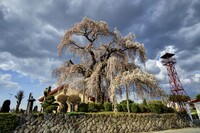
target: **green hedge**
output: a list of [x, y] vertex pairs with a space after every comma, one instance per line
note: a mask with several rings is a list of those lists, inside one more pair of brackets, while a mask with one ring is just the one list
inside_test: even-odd
[[104, 111], [112, 111], [112, 104], [108, 102], [105, 102], [104, 105]]
[[123, 112], [123, 109], [121, 104], [116, 104], [117, 111], [119, 112]]
[[[127, 100], [124, 100], [119, 103], [121, 104], [127, 104]], [[135, 102], [129, 99], [129, 104], [133, 103]]]
[[91, 112], [99, 112], [101, 109], [102, 104], [101, 106], [99, 103], [89, 102], [88, 105], [88, 111]]
[[0, 113], [0, 133], [9, 133], [13, 132], [17, 125], [17, 115], [16, 114], [8, 113]]
[[86, 113], [84, 112], [67, 112], [67, 115], [71, 115], [69, 116], [76, 115], [84, 115]]
[[127, 105], [128, 104], [121, 104], [123, 112], [128, 112]]
[[81, 112], [88, 112], [88, 104], [85, 103], [81, 103], [78, 107], [78, 111]]
[[102, 104], [100, 103], [95, 103], [95, 106], [98, 111], [102, 111], [104, 108]]
[[[122, 112], [128, 112], [127, 105], [127, 100], [124, 100], [120, 102], [120, 104], [122, 107]], [[129, 107], [131, 103], [133, 103], [135, 102], [129, 99]]]
[[146, 113], [150, 112], [150, 110], [147, 104], [146, 105], [142, 103], [143, 104], [138, 104], [139, 109], [141, 113]]
[[131, 112], [135, 113], [139, 113], [140, 111], [140, 110], [137, 104], [136, 103], [132, 103], [131, 102], [130, 107]]
[[[84, 103], [81, 103], [78, 108], [78, 111], [81, 112], [93, 112], [108, 111], [112, 111], [112, 105], [110, 102], [108, 105], [106, 101], [104, 104], [104, 106], [100, 103], [89, 102], [88, 104]], [[105, 107], [106, 105], [106, 109]]]
[[[130, 104], [129, 103], [130, 107], [130, 111], [134, 113], [150, 113], [148, 112], [157, 113], [172, 113], [176, 111], [173, 108], [169, 107], [168, 107], [161, 102], [163, 101], [155, 100], [149, 101], [147, 105], [147, 103], [145, 99], [144, 99], [142, 103], [138, 104], [134, 103], [133, 101], [129, 100]], [[127, 112], [127, 105], [126, 100], [122, 100], [124, 101], [120, 102], [120, 104], [117, 104], [117, 108], [118, 112]]]
[[150, 109], [151, 112], [156, 113], [171, 113], [175, 112], [173, 108], [165, 106], [162, 102], [157, 100], [152, 100], [154, 101], [150, 101], [148, 105]]

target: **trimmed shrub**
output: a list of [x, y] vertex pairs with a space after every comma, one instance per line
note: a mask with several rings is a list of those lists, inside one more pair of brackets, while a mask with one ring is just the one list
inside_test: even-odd
[[53, 113], [51, 112], [56, 111], [59, 104], [57, 103], [53, 103], [56, 101], [54, 97], [55, 96], [47, 96], [43, 104], [42, 105], [42, 106], [44, 110], [44, 112], [49, 113]]
[[149, 105], [150, 111], [153, 113], [163, 113], [162, 108], [163, 105], [162, 104], [152, 103], [150, 104]]
[[70, 95], [68, 98], [68, 102], [69, 102], [75, 105], [75, 104], [79, 104], [81, 102], [81, 98], [77, 95]]
[[33, 111], [35, 113], [39, 112], [38, 111], [38, 106], [36, 106], [38, 105], [34, 106]]
[[139, 113], [140, 111], [140, 110], [137, 104], [136, 103], [132, 103], [131, 102], [130, 107], [131, 112], [135, 113]]
[[150, 109], [149, 106], [144, 106], [146, 110], [146, 113], [152, 112], [151, 111]]
[[200, 94], [198, 94], [197, 96], [196, 94], [196, 99], [200, 99]]
[[98, 112], [98, 108], [96, 104], [93, 102], [89, 102], [88, 105], [88, 111], [91, 112]]
[[25, 114], [25, 110], [21, 109], [20, 108], [19, 113], [23, 114], [24, 112]]
[[0, 113], [0, 133], [12, 133], [17, 126], [17, 115], [12, 113]]
[[116, 104], [116, 107], [118, 112], [122, 112], [123, 110], [123, 109], [121, 104]]
[[104, 105], [104, 110], [107, 111], [112, 111], [112, 104], [108, 102], [105, 102]]
[[51, 103], [55, 102], [56, 101], [54, 97], [55, 96], [50, 95], [52, 96], [47, 96], [45, 100], [46, 102]]
[[68, 102], [72, 104], [72, 111], [76, 110], [75, 109], [75, 105], [80, 104], [81, 100], [81, 98], [77, 95], [70, 95], [68, 98]]
[[172, 107], [168, 107], [165, 109], [167, 109], [166, 113], [174, 113], [175, 111]]
[[64, 94], [60, 94], [57, 98], [57, 101], [60, 102], [61, 105], [59, 107], [58, 112], [65, 113], [66, 113], [66, 112], [68, 108], [68, 106], [66, 102], [67, 102], [68, 96]]
[[156, 113], [171, 113], [175, 112], [173, 108], [165, 106], [161, 101], [152, 101], [149, 103], [149, 107], [151, 111], [151, 112]]
[[85, 103], [81, 103], [78, 107], [78, 111], [81, 112], [88, 112], [88, 104]]
[[[122, 106], [123, 112], [128, 112], [127, 105], [127, 100], [124, 100], [120, 102], [121, 106]], [[131, 103], [133, 103], [135, 102], [129, 99], [129, 107]]]
[[57, 103], [55, 103], [51, 105], [46, 108], [45, 111], [47, 113], [53, 113], [53, 111], [56, 111], [59, 104]]
[[68, 98], [68, 96], [64, 94], [60, 94], [60, 96], [59, 94], [56, 100], [61, 103], [63, 104], [66, 103], [66, 102]]
[[91, 112], [96, 112], [101, 111], [102, 108], [103, 110], [103, 107], [101, 103], [99, 103], [89, 102], [88, 105], [88, 111]]
[[103, 109], [103, 105], [100, 103], [95, 103], [95, 108], [99, 111], [101, 111]]
[[147, 109], [148, 107], [143, 104], [139, 104], [138, 106], [141, 113], [145, 113], [148, 112]]
[[10, 111], [10, 105], [11, 101], [9, 100], [5, 100], [3, 103], [1, 110], [1, 112], [5, 113]]
[[[127, 104], [127, 100], [124, 100], [119, 103], [121, 104]], [[133, 103], [135, 102], [129, 99], [129, 104], [132, 103]]]
[[181, 102], [186, 102], [190, 100], [190, 97], [185, 95], [170, 95], [169, 98], [170, 101], [176, 102], [183, 101]]
[[121, 104], [123, 112], [128, 112], [127, 105], [128, 104]]
[[144, 98], [142, 104], [145, 106], [147, 106], [146, 98], [145, 100]]

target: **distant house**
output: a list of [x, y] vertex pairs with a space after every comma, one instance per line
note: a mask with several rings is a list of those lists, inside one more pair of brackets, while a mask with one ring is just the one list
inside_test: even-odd
[[[56, 88], [49, 93], [49, 95], [53, 95], [55, 98], [56, 100], [57, 98], [60, 94], [64, 94], [68, 96], [73, 95], [71, 94], [79, 95], [80, 99], [81, 97], [81, 102], [83, 102], [83, 94], [79, 91], [76, 89], [74, 89], [70, 87], [69, 86], [68, 84], [64, 84]], [[85, 95], [85, 103], [87, 103], [91, 101], [94, 101], [95, 98], [91, 96], [87, 95]], [[44, 96], [40, 97], [38, 100], [41, 102], [45, 101], [44, 100]], [[70, 109], [69, 107], [69, 109], [68, 112]]]
[[189, 102], [194, 104], [197, 111], [197, 113], [200, 120], [200, 99], [194, 99]]

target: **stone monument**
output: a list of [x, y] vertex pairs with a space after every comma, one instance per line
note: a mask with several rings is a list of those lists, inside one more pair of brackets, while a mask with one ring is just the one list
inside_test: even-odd
[[32, 95], [32, 93], [29, 94], [29, 99], [26, 101], [28, 101], [27, 108], [26, 112], [28, 113], [32, 113], [33, 104], [35, 100]]

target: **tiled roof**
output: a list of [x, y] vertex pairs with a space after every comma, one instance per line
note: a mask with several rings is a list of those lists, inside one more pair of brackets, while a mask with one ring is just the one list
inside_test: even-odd
[[189, 102], [192, 103], [200, 102], [200, 99], [193, 99]]
[[[54, 94], [60, 90], [62, 90], [66, 84], [64, 84], [55, 89], [50, 92], [49, 95], [53, 95]], [[40, 97], [38, 100], [41, 102], [43, 102], [44, 98], [44, 96]]]
[[[64, 84], [60, 86], [50, 92], [49, 95], [52, 95], [56, 93], [60, 90], [64, 89], [64, 86], [68, 86], [68, 84]], [[38, 101], [43, 102], [44, 98], [44, 96], [43, 96], [39, 98]], [[91, 98], [95, 98], [93, 96], [86, 94], [84, 95]], [[81, 93], [81, 91], [78, 92]]]

